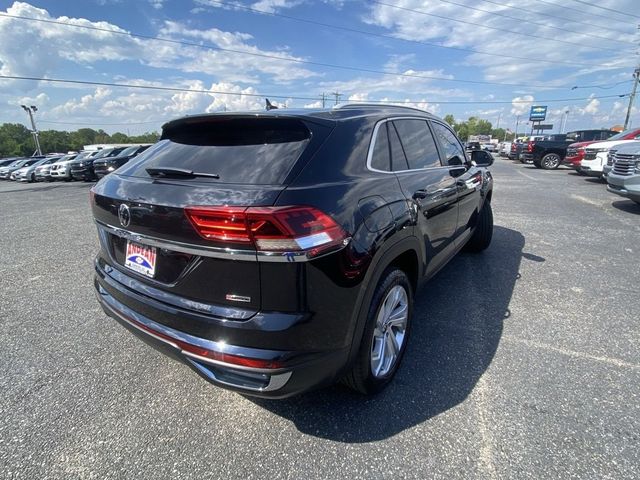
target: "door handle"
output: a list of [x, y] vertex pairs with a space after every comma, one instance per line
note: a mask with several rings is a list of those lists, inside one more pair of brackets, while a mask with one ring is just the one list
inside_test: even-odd
[[411, 197], [415, 200], [420, 199], [424, 199], [428, 197], [445, 196], [457, 189], [454, 187], [450, 187], [438, 189], [434, 187], [429, 187], [426, 189], [420, 189], [415, 192]]
[[455, 178], [460, 176], [466, 172], [467, 168], [464, 166], [457, 166], [459, 167], [454, 167], [449, 170], [450, 175]]
[[429, 195], [428, 192], [424, 189], [420, 189], [416, 191], [415, 191], [412, 197], [414, 200], [427, 198], [426, 197]]

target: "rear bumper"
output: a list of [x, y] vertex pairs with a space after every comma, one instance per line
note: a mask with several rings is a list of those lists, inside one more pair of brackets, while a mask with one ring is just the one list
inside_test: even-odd
[[[286, 335], [290, 338], [300, 336], [301, 344], [308, 343], [303, 341], [305, 326], [295, 322], [283, 331], [271, 332], [264, 330], [266, 325], [282, 324], [282, 313], [258, 313], [259, 321], [225, 321], [212, 317], [206, 319], [200, 314], [203, 331], [208, 331], [208, 338], [171, 327], [151, 319], [145, 312], [165, 309], [177, 320], [183, 318], [185, 323], [193, 322], [193, 314], [158, 302], [150, 298], [146, 309], [138, 308], [134, 309], [124, 304], [139, 304], [145, 297], [113, 282], [96, 262], [95, 285], [98, 301], [106, 313], [148, 344], [165, 354], [186, 364], [208, 381], [219, 386], [249, 395], [270, 398], [284, 398], [333, 383], [348, 362], [349, 349], [327, 350], [309, 348], [303, 351], [282, 349], [274, 339]], [[265, 348], [240, 345], [242, 337], [255, 339], [256, 335], [263, 335], [265, 342]], [[244, 365], [247, 361], [252, 364], [260, 363], [261, 367], [251, 367]], [[231, 326], [224, 328], [218, 327], [225, 322]]]

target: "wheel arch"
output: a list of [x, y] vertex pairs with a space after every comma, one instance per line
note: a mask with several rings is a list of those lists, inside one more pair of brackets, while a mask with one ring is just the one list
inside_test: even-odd
[[358, 352], [373, 295], [383, 273], [391, 266], [396, 266], [406, 273], [413, 288], [411, 293], [415, 294], [424, 272], [425, 262], [420, 258], [424, 251], [420, 247], [419, 239], [414, 236], [406, 236], [382, 251], [377, 252], [373, 259], [363, 282], [366, 287], [362, 288], [352, 318], [355, 325], [352, 338], [348, 361], [345, 366], [345, 372], [350, 368]]

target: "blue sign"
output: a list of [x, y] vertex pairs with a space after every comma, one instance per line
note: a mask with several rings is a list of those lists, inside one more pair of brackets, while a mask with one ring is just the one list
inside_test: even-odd
[[544, 121], [546, 118], [547, 106], [532, 106], [530, 110], [530, 116], [529, 120], [532, 121]]

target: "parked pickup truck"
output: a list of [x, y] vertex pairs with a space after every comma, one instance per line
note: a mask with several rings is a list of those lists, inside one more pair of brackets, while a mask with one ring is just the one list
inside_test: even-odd
[[570, 132], [565, 135], [554, 135], [553, 139], [530, 142], [524, 155], [525, 161], [533, 163], [537, 168], [549, 169], [556, 169], [561, 164], [567, 153], [568, 146], [573, 143], [587, 141], [592, 141], [605, 140], [619, 132], [611, 130], [600, 129], [598, 130], [579, 130]]

